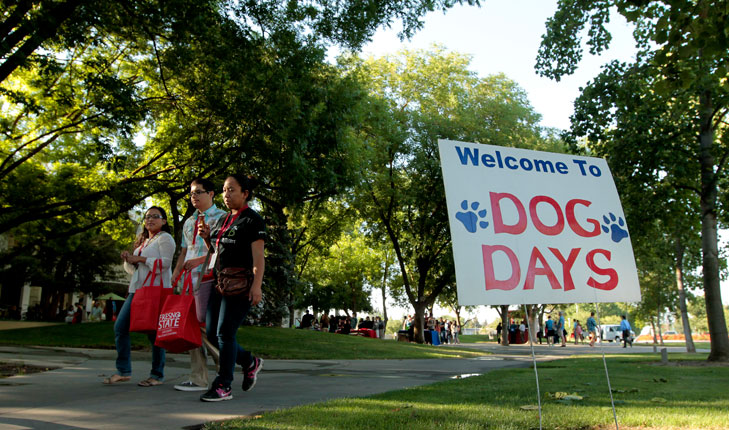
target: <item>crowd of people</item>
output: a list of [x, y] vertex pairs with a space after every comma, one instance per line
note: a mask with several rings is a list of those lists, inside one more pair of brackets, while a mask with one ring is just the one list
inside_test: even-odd
[[[386, 326], [380, 316], [366, 316], [360, 319], [355, 316], [321, 314], [318, 318], [307, 309], [298, 323], [297, 328], [343, 334], [356, 334], [384, 339]], [[431, 315], [426, 318], [425, 326], [426, 332], [424, 339], [427, 344], [433, 344], [433, 336], [437, 336], [438, 342], [435, 344], [459, 344], [460, 327], [456, 321], [435, 318]], [[398, 333], [414, 343], [414, 315], [407, 315], [403, 320], [402, 325]]]
[[84, 322], [99, 322], [107, 318], [107, 316], [104, 312], [104, 303], [99, 300], [95, 300], [90, 312], [86, 312], [83, 306], [80, 302], [75, 303], [75, 305], [71, 307], [66, 311], [65, 322], [72, 324], [76, 324]]
[[365, 330], [371, 330], [376, 338], [385, 339], [385, 323], [379, 316], [360, 318], [358, 319], [356, 316], [328, 315], [324, 313], [318, 318], [307, 309], [301, 319], [297, 328], [349, 335], [354, 333], [363, 334], [370, 334]]
[[[548, 315], [543, 327], [536, 327], [536, 333], [539, 344], [543, 344], [543, 340], [550, 346], [559, 344], [562, 348], [566, 346], [568, 332], [563, 313], [559, 311], [557, 317], [553, 319], [552, 315]], [[595, 312], [591, 312], [590, 316], [587, 320], [584, 327], [579, 320], [575, 319], [572, 324], [572, 338], [575, 345], [582, 344], [587, 340], [590, 347], [594, 347], [598, 337], [598, 327], [595, 317]], [[512, 317], [508, 328], [508, 342], [512, 344], [528, 343], [528, 328], [527, 321], [523, 320], [518, 325]], [[630, 332], [631, 328], [625, 315], [623, 315], [620, 328], [622, 332], [623, 348], [628, 344], [632, 345], [632, 340]], [[504, 328], [500, 321], [496, 327], [497, 335], [497, 343], [501, 343], [501, 338], [504, 334]]]
[[[527, 322], [523, 319], [519, 324], [512, 318], [510, 321], [508, 328], [508, 344], [520, 344], [528, 342], [528, 331]], [[499, 322], [496, 329], [497, 331], [497, 343], [501, 343], [501, 337], [503, 334], [503, 327], [501, 322]], [[538, 331], [538, 336], [540, 335]]]
[[[459, 335], [462, 327], [452, 320], [446, 320], [443, 316], [439, 319], [434, 317], [432, 314], [426, 317], [425, 328], [427, 331], [424, 339], [427, 344], [435, 344], [432, 336], [436, 336], [439, 344], [460, 344]], [[403, 321], [402, 327], [399, 333], [405, 335], [410, 342], [414, 341], [414, 315], [408, 315]]]

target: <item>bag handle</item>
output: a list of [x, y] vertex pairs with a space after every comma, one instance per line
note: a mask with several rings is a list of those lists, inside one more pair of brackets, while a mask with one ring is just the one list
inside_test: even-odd
[[181, 295], [193, 295], [192, 271], [188, 270], [186, 270], [181, 273], [185, 273]]
[[[148, 273], [141, 287], [149, 286], [151, 287], [156, 285], [154, 283], [156, 279], [158, 267], [159, 267], [161, 273], [161, 259], [155, 259], [152, 270]], [[160, 283], [159, 287], [163, 287], [162, 278], [160, 272]], [[147, 281], [150, 277], [151, 275], [151, 280], [148, 286]]]
[[192, 281], [192, 270], [184, 270], [180, 272], [172, 284], [172, 285], [176, 285], [180, 278], [184, 276], [183, 286], [181, 291], [181, 295], [193, 295], [194, 291], [198, 290], [202, 279], [204, 275], [204, 268], [208, 266], [211, 254], [209, 251], [203, 264], [203, 270], [201, 270], [194, 287]]
[[[172, 283], [173, 286], [177, 285], [180, 279], [183, 278], [183, 285], [181, 291], [181, 295], [187, 295], [186, 291], [188, 288], [188, 284], [192, 285], [191, 276], [191, 271], [184, 268], [177, 276]], [[192, 292], [188, 293], [192, 295]]]
[[[172, 285], [173, 287], [176, 286], [182, 276], [185, 274], [186, 270], [182, 270], [172, 282]], [[184, 289], [184, 286], [183, 287]]]
[[201, 281], [204, 275], [203, 273], [206, 269], [209, 264], [211, 256], [211, 250], [209, 249], [204, 262], [203, 265], [200, 275], [199, 275], [193, 291], [198, 291], [200, 287]]

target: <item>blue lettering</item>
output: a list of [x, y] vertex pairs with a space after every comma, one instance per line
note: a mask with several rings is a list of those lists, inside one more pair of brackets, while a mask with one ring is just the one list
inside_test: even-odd
[[[466, 165], [479, 166], [479, 161], [484, 167], [493, 168], [497, 167], [501, 169], [506, 168], [513, 170], [522, 170], [528, 172], [534, 171], [544, 173], [558, 173], [564, 175], [569, 173], [569, 169], [567, 164], [560, 161], [556, 162], [535, 158], [509, 156], [505, 156], [498, 150], [494, 151], [494, 154], [488, 153], [480, 153], [478, 148], [455, 146], [457, 155], [461, 164]], [[602, 173], [599, 167], [589, 164], [586, 160], [573, 159], [572, 162], [578, 166], [582, 176], [591, 175], [598, 178]]]
[[493, 156], [489, 154], [485, 154], [481, 156], [481, 162], [484, 166], [489, 167], [494, 167], [495, 165], [495, 160]]
[[478, 164], [478, 149], [473, 149], [473, 153], [471, 148], [465, 147], [462, 153], [461, 147], [457, 146], [456, 145], [456, 149], [462, 165], [467, 165], [469, 158], [472, 165], [477, 166]]
[[583, 160], [573, 160], [574, 163], [578, 165], [580, 169], [580, 173], [584, 176], [586, 176], [586, 172], [584, 167], [587, 162]]
[[536, 171], [541, 172], [545, 172], [550, 171], [548, 172], [553, 173], [555, 172], [554, 167], [550, 161], [540, 160], [535, 160], [535, 167]]

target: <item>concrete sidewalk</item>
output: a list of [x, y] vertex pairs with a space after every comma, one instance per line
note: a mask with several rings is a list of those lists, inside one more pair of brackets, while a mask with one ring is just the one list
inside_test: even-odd
[[101, 380], [114, 372], [115, 351], [59, 348], [0, 347], [0, 361], [13, 361], [58, 368], [51, 371], [0, 379], [0, 429], [170, 429], [197, 428], [205, 422], [247, 415], [335, 398], [361, 396], [435, 382], [465, 374], [484, 373], [497, 368], [530, 366], [531, 357], [523, 356], [459, 360], [266, 360], [257, 384], [252, 391], [245, 393], [238, 387], [242, 380], [240, 373], [236, 374], [233, 400], [215, 403], [200, 402], [198, 393], [176, 392], [172, 386], [184, 380], [189, 371], [189, 360], [187, 354], [168, 354], [165, 385], [155, 387], [138, 387], [135, 383], [149, 375], [151, 352], [133, 352], [133, 376], [131, 382], [110, 386], [102, 385]]
[[[165, 385], [155, 387], [139, 387], [135, 384], [148, 376], [152, 352], [133, 352], [133, 376], [131, 382], [110, 386], [102, 385], [101, 380], [115, 372], [115, 351], [42, 347], [0, 347], [0, 361], [57, 368], [51, 371], [0, 379], [0, 429], [196, 429], [206, 422], [256, 414], [262, 412], [312, 403], [334, 398], [357, 397], [429, 383], [470, 374], [482, 374], [495, 369], [511, 367], [531, 367], [531, 349], [523, 344], [506, 347], [490, 344], [466, 345], [493, 354], [474, 359], [394, 360], [266, 360], [257, 384], [251, 392], [245, 393], [240, 389], [241, 375], [237, 372], [232, 400], [218, 403], [200, 402], [200, 392], [177, 392], [172, 386], [184, 380], [189, 371], [189, 359], [187, 354], [168, 354]], [[551, 360], [575, 354], [601, 353], [601, 349], [570, 345], [566, 348], [538, 346], [534, 350], [539, 361]], [[653, 352], [651, 347], [622, 348], [616, 345], [606, 345], [603, 349], [607, 354], [633, 352]], [[215, 372], [211, 369], [211, 380]]]

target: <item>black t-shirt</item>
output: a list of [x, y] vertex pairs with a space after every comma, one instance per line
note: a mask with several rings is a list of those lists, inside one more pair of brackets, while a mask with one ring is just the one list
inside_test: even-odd
[[306, 328], [311, 327], [312, 323], [314, 319], [314, 316], [310, 314], [305, 314], [302, 318], [300, 327], [302, 328]]
[[261, 216], [255, 211], [249, 207], [241, 212], [239, 216], [225, 232], [218, 243], [218, 237], [225, 221], [229, 223], [233, 215], [229, 214], [217, 220], [215, 224], [211, 226], [211, 242], [218, 245], [216, 265], [216, 270], [228, 267], [235, 267], [253, 269], [253, 261], [251, 244], [258, 240], [266, 240], [266, 235], [265, 224]]

